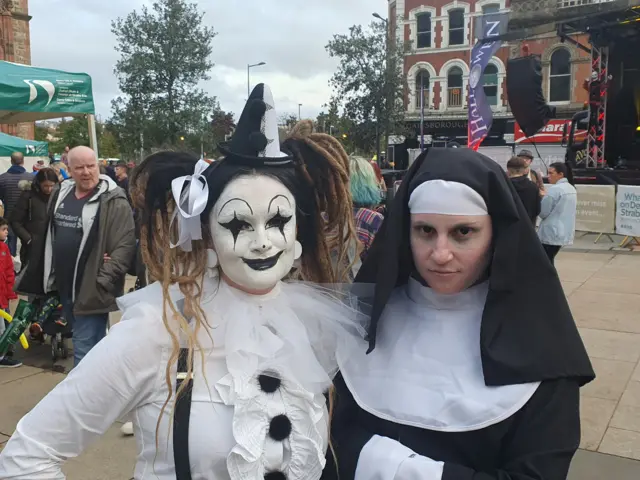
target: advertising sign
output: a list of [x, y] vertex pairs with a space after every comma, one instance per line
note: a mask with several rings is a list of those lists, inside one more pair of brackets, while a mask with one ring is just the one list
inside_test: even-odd
[[640, 236], [640, 186], [618, 185], [616, 212], [616, 233], [620, 235], [631, 236]]
[[[519, 125], [515, 122], [514, 140], [516, 144], [549, 143], [561, 143], [563, 134], [564, 125], [567, 124], [567, 131], [568, 133], [571, 125], [571, 120], [559, 120], [551, 120], [541, 129], [537, 133], [531, 137], [526, 137]], [[587, 132], [586, 130], [576, 130], [574, 141], [580, 141], [586, 138]]]
[[578, 231], [610, 234], [614, 233], [615, 224], [616, 194], [614, 185], [576, 185], [577, 197], [576, 230]]
[[479, 17], [476, 32], [481, 32], [483, 39], [494, 39], [483, 43], [479, 41], [474, 45], [471, 55], [468, 98], [469, 109], [468, 122], [468, 147], [477, 150], [491, 129], [493, 118], [491, 107], [487, 100], [484, 90], [484, 71], [490, 60], [502, 45], [500, 34], [505, 31], [508, 23], [508, 14], [490, 14]]

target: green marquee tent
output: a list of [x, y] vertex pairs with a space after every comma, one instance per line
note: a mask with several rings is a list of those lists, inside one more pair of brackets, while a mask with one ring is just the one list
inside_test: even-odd
[[89, 75], [82, 73], [71, 73], [58, 70], [41, 68], [4, 61], [0, 61], [0, 124], [11, 124], [55, 118], [87, 115], [89, 132], [92, 147], [98, 155], [95, 125], [95, 109], [92, 91], [92, 81]]
[[0, 157], [7, 157], [16, 152], [21, 152], [24, 156], [41, 157], [47, 157], [48, 155], [49, 146], [48, 142], [32, 141], [8, 135], [0, 132]]
[[92, 84], [91, 77], [86, 74], [65, 72], [0, 61], [0, 123], [15, 123], [95, 113], [92, 91]]

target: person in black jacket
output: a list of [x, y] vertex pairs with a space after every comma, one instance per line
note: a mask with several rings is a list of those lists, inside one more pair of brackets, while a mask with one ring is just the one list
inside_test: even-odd
[[57, 172], [51, 168], [43, 168], [34, 176], [33, 181], [25, 180], [18, 182], [22, 192], [16, 204], [9, 217], [11, 228], [21, 240], [20, 259], [24, 267], [28, 260], [28, 253], [34, 241], [43, 241], [48, 220], [47, 207], [52, 191], [59, 182]]
[[527, 175], [527, 166], [524, 160], [520, 157], [512, 157], [507, 164], [507, 171], [513, 185], [526, 211], [534, 226], [536, 225], [537, 218], [540, 213], [541, 207], [541, 201], [540, 192], [536, 184], [530, 181]]
[[[14, 152], [11, 156], [11, 167], [4, 173], [0, 177], [0, 200], [4, 205], [5, 209], [4, 214], [4, 218], [10, 218], [12, 210], [14, 209], [21, 194], [21, 190], [18, 183], [22, 180], [33, 180], [33, 173], [27, 172], [24, 166], [24, 157], [22, 153], [18, 152]], [[12, 256], [16, 256], [17, 244], [17, 236], [11, 227], [7, 241]]]

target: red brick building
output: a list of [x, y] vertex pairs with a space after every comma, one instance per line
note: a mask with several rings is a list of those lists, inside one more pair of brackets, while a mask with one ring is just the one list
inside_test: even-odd
[[[31, 61], [30, 29], [29, 24], [31, 18], [28, 13], [28, 0], [0, 0], [0, 60], [30, 65]], [[31, 122], [26, 124], [12, 125], [0, 124], [0, 131], [12, 135], [16, 135], [28, 139], [34, 139], [34, 126]]]
[[[389, 15], [391, 27], [397, 39], [411, 45], [405, 59], [404, 69], [407, 76], [408, 92], [405, 103], [408, 120], [418, 121], [420, 117], [420, 92], [424, 91], [425, 114], [430, 126], [453, 126], [455, 131], [465, 133], [467, 114], [467, 90], [469, 78], [469, 65], [471, 50], [474, 43], [474, 24], [476, 17], [488, 13], [509, 12], [511, 0], [389, 0]], [[590, 73], [590, 58], [586, 53], [567, 42], [563, 43], [554, 33], [535, 37], [526, 41], [532, 53], [541, 55], [543, 68], [543, 91], [548, 102], [558, 107], [559, 116], [570, 117], [572, 113], [582, 109], [588, 95], [581, 85]], [[512, 118], [508, 104], [506, 92], [506, 65], [508, 58], [520, 55], [521, 42], [505, 44], [490, 61], [484, 73], [485, 92], [494, 111], [494, 128], [502, 129], [504, 133], [513, 133], [512, 127], [505, 127], [507, 120]], [[586, 43], [588, 39], [578, 35], [577, 40]]]

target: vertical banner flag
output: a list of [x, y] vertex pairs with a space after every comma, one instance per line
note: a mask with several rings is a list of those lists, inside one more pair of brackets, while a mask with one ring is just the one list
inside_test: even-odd
[[477, 40], [472, 50], [470, 68], [468, 98], [469, 113], [468, 120], [468, 147], [477, 150], [491, 129], [493, 118], [491, 107], [487, 100], [484, 90], [483, 74], [490, 60], [496, 53], [503, 43], [498, 37], [506, 32], [508, 24], [508, 14], [504, 13], [482, 15], [476, 19], [475, 30]]

